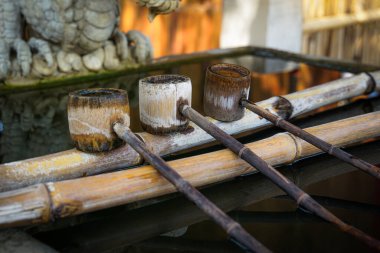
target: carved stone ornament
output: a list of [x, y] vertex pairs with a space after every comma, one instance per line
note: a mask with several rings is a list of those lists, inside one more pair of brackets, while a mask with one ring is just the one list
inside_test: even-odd
[[[0, 0], [0, 82], [8, 79], [19, 80], [60, 76], [82, 72], [96, 71], [121, 68], [127, 63], [145, 63], [152, 59], [152, 47], [148, 38], [138, 31], [121, 32], [118, 28], [119, 14], [119, 2], [115, 0]], [[156, 15], [170, 13], [179, 7], [179, 0], [137, 0], [137, 4], [149, 8], [149, 19], [153, 20]]]

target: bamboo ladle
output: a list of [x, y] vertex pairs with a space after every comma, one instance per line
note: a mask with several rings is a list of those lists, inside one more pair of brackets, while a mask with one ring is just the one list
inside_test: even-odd
[[[250, 70], [238, 65], [224, 63], [209, 66], [207, 70], [207, 81], [205, 85], [205, 111], [209, 113], [214, 118], [223, 121], [231, 121], [231, 114], [236, 118], [240, 118], [244, 112], [244, 107], [263, 118], [271, 122], [276, 126], [281, 128], [306, 141], [325, 152], [336, 157], [341, 160], [348, 163], [361, 170], [379, 179], [380, 179], [380, 168], [367, 162], [344, 151], [340, 148], [334, 146], [311, 134], [292, 124], [286, 120], [255, 104], [246, 99], [247, 98], [236, 89], [236, 91], [225, 95], [227, 100], [234, 101], [236, 104], [240, 99], [241, 107], [232, 107], [228, 113], [221, 113], [221, 108], [225, 109], [220, 103], [216, 106], [209, 102], [211, 98], [222, 95], [219, 93], [224, 92], [225, 87], [220, 87], [226, 84], [226, 79], [232, 82], [238, 82], [242, 80], [245, 80], [250, 77]], [[291, 108], [291, 104], [284, 98], [280, 97], [280, 100], [290, 108]], [[230, 90], [232, 85], [229, 82]]]
[[[164, 75], [160, 76], [153, 76], [140, 80], [140, 118], [146, 131], [154, 133], [171, 133], [175, 124], [180, 125], [183, 129], [187, 124], [187, 119], [193, 122], [239, 156], [266, 176], [290, 196], [297, 201], [300, 206], [317, 215], [323, 219], [334, 224], [344, 232], [352, 235], [367, 244], [367, 245], [380, 251], [380, 242], [356, 228], [342, 221], [318, 203], [302, 190], [254, 153], [248, 148], [226, 133], [200, 114], [191, 108], [189, 98], [185, 96], [187, 91], [192, 89], [190, 79], [184, 76], [174, 75]], [[244, 116], [244, 109], [240, 105], [240, 101], [242, 97], [247, 97], [250, 86], [250, 76], [241, 72], [239, 68], [236, 68], [234, 73], [222, 71], [211, 76], [206, 76], [207, 82], [213, 82], [218, 83], [222, 88], [214, 89], [212, 94], [205, 86], [204, 102], [206, 115], [213, 117], [216, 114], [223, 115], [223, 120], [234, 121]], [[225, 74], [229, 75], [232, 79], [229, 78], [225, 79]]]
[[[69, 94], [68, 111], [69, 126], [71, 136], [77, 148], [85, 152], [102, 152], [109, 151], [122, 145], [124, 140], [148, 162], [153, 166], [170, 182], [182, 193], [193, 202], [226, 231], [231, 238], [242, 248], [250, 252], [271, 252], [267, 248], [245, 231], [242, 226], [233, 220], [183, 178], [160, 157], [151, 152], [147, 147], [144, 142], [137, 137], [129, 128], [130, 121], [128, 96], [126, 91], [117, 89], [88, 89], [74, 92]], [[191, 88], [190, 90], [190, 100], [191, 98]]]

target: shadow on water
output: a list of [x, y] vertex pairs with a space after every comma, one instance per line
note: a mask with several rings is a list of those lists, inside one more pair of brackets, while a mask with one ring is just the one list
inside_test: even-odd
[[[158, 199], [124, 206], [58, 221], [56, 223], [32, 228], [27, 230], [39, 239], [63, 252], [189, 252], [239, 252], [241, 251], [228, 241], [224, 232], [209, 220], [192, 204], [177, 194]], [[68, 132], [66, 114], [67, 96], [68, 92], [82, 88], [97, 87], [106, 87], [119, 88], [128, 90], [131, 104], [132, 127], [133, 131], [141, 131], [138, 119], [138, 80], [144, 76], [167, 73], [187, 75], [193, 80], [193, 107], [202, 112], [203, 85], [205, 70], [209, 64], [225, 61], [220, 59], [201, 63], [180, 65], [170, 69], [129, 75], [102, 83], [87, 84], [68, 87], [24, 92], [0, 96], [0, 130], [4, 130], [0, 137], [0, 159], [2, 163], [43, 155], [72, 148]], [[229, 211], [252, 234], [275, 252], [368, 252], [368, 248], [327, 224], [298, 209], [294, 202], [282, 197], [273, 198], [284, 194], [271, 183], [260, 175], [255, 174], [205, 188], [203, 192], [224, 209]], [[305, 160], [282, 169], [286, 175], [311, 194], [320, 196], [319, 200], [340, 217], [376, 237], [380, 238], [380, 186], [375, 180], [359, 172], [350, 172], [353, 168], [327, 156], [320, 156]], [[275, 94], [260, 81], [254, 82], [251, 96], [255, 101], [262, 100], [274, 95], [281, 95], [294, 92], [297, 87], [295, 77], [295, 73], [291, 73], [288, 83]], [[353, 152], [373, 162], [380, 163], [380, 142], [375, 142], [351, 149]], [[335, 114], [330, 114], [329, 121], [348, 116], [355, 108], [360, 107], [357, 114], [372, 110], [380, 105], [377, 99], [375, 102], [357, 102], [355, 107], [350, 105]], [[246, 142], [266, 137], [274, 133], [272, 129], [258, 134], [240, 137]], [[187, 156], [222, 148], [220, 145], [187, 153]], [[309, 126], [310, 118], [296, 123], [304, 127]], [[158, 236], [173, 230], [177, 230], [168, 236]], [[314, 125], [323, 123], [317, 116]], [[178, 158], [184, 155], [174, 155], [170, 159]]]

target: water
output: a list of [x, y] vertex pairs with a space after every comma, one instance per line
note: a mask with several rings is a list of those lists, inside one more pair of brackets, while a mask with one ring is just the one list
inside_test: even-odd
[[[233, 244], [227, 240], [226, 235], [220, 228], [210, 221], [206, 221], [200, 212], [195, 219], [192, 215], [198, 212], [190, 203], [175, 194], [160, 200], [158, 204], [144, 207], [144, 202], [116, 208], [57, 222], [63, 229], [46, 232], [35, 228], [28, 230], [44, 242], [66, 252], [74, 252], [79, 242], [83, 245], [91, 245], [94, 241], [115, 252], [242, 252]], [[1, 116], [0, 128], [3, 132], [0, 138], [0, 158], [2, 163], [43, 155], [72, 148], [67, 126], [66, 109], [68, 92], [82, 88], [99, 87], [119, 88], [128, 90], [131, 105], [132, 127], [133, 131], [141, 131], [138, 119], [138, 96], [137, 87], [139, 79], [148, 75], [170, 73], [189, 76], [193, 83], [193, 107], [202, 112], [203, 85], [205, 69], [209, 64], [224, 61], [219, 60], [200, 64], [180, 65], [169, 70], [157, 71], [130, 75], [104, 83], [89, 84], [4, 95], [0, 96]], [[272, 197], [282, 194], [267, 181], [258, 175], [252, 175], [226, 184], [208, 188], [204, 191], [219, 196], [220, 200], [234, 203], [242, 196], [248, 196], [246, 202], [242, 201], [240, 207], [231, 213], [250, 233], [275, 252], [371, 252], [365, 246], [331, 226], [298, 209], [292, 200]], [[335, 177], [330, 176], [317, 183], [305, 187], [306, 191], [314, 195], [323, 196], [343, 200], [344, 206], [329, 208], [338, 216], [378, 238], [380, 237], [380, 185], [372, 178], [359, 172], [353, 172]], [[255, 81], [251, 98], [256, 101], [275, 95], [288, 94], [298, 87], [292, 74], [288, 78], [289, 84], [282, 86], [269, 86]], [[258, 193], [249, 193], [242, 187], [244, 183], [248, 186], [265, 185]], [[175, 235], [180, 237], [157, 236], [177, 228]], [[299, 177], [308, 173], [317, 178], [322, 174], [316, 170], [312, 172], [302, 172]], [[81, 252], [106, 252], [100, 246]], [[230, 202], [220, 193], [228, 190], [232, 197]], [[124, 231], [122, 222], [111, 217], [126, 217]], [[264, 134], [246, 137], [246, 141], [256, 138], [264, 138]], [[66, 228], [68, 224], [84, 224], [85, 225]], [[353, 208], [352, 203], [347, 201], [360, 202], [353, 205], [360, 207]], [[286, 172], [293, 173], [291, 169], [285, 169]], [[323, 162], [319, 161], [320, 167], [324, 166]], [[178, 212], [185, 216], [176, 216]], [[95, 231], [104, 232], [96, 235]], [[379, 143], [376, 150], [380, 152]], [[246, 188], [252, 191], [257, 188]], [[234, 192], [242, 193], [235, 196]], [[298, 167], [295, 171], [303, 169]]]

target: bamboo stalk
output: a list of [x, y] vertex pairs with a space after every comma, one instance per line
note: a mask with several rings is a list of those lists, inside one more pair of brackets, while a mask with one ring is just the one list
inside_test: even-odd
[[[159, 175], [157, 171], [149, 165], [143, 167], [89, 177], [59, 182], [50, 182], [8, 192], [0, 193], [0, 227], [8, 227], [46, 222], [56, 219], [86, 213], [136, 201], [164, 195], [175, 191], [174, 187]], [[222, 150], [201, 155], [168, 162], [184, 179], [189, 181], [193, 186], [197, 187], [233, 178], [239, 175], [256, 171], [228, 150]], [[345, 146], [380, 136], [380, 112], [375, 112], [306, 129], [305, 130], [336, 146]], [[252, 150], [272, 166], [294, 162], [302, 157], [320, 153], [320, 150], [304, 141], [288, 133], [281, 133], [263, 140], [247, 144], [248, 148]]]
[[181, 113], [219, 141], [225, 146], [234, 152], [239, 157], [244, 160], [263, 174], [284, 191], [297, 202], [297, 204], [303, 207], [312, 213], [329, 222], [335, 225], [343, 232], [351, 235], [366, 244], [370, 247], [379, 251], [380, 251], [380, 241], [379, 241], [360, 230], [344, 222], [322, 206], [306, 193], [276, 170], [272, 166], [265, 162], [262, 158], [252, 151], [246, 146], [235, 139], [213, 124], [189, 106], [187, 105], [181, 105], [180, 109]]
[[304, 140], [317, 147], [323, 151], [338, 158], [339, 159], [350, 164], [371, 175], [380, 180], [380, 168], [365, 161], [346, 152], [341, 149], [330, 144], [315, 136], [310, 134], [280, 117], [271, 113], [268, 111], [256, 105], [245, 99], [242, 99], [242, 104], [244, 107], [266, 119], [273, 123], [274, 125], [283, 129]]
[[[141, 163], [142, 159], [130, 146], [125, 146], [107, 153], [90, 154], [79, 151], [75, 149], [17, 162], [8, 163], [0, 165], [0, 191], [10, 190], [38, 183], [76, 178], [85, 175], [93, 175], [119, 168], [123, 168]], [[369, 77], [365, 73], [352, 77], [331, 82], [308, 89], [282, 96], [291, 103], [291, 108], [282, 106], [281, 97], [273, 97], [257, 103], [260, 107], [267, 108], [272, 112], [279, 116], [290, 115], [290, 118], [305, 114], [318, 108], [326, 105], [357, 96], [365, 94], [367, 91], [372, 89], [373, 85]], [[201, 129], [190, 122], [190, 127], [194, 130], [189, 133], [179, 133], [163, 136], [156, 136], [146, 133], [140, 133], [138, 134], [147, 144], [153, 152], [162, 156], [213, 141], [213, 138], [207, 134]], [[269, 126], [270, 122], [261, 118], [255, 114], [246, 110], [245, 115], [242, 119], [231, 123], [212, 120], [216, 125], [225, 131], [230, 134], [236, 134]], [[373, 75], [377, 83], [375, 88], [380, 91], [380, 72], [374, 72]]]
[[[192, 204], [182, 197], [179, 197], [133, 210], [124, 210], [105, 219], [101, 214], [97, 221], [88, 222], [87, 218], [85, 224], [78, 225], [78, 221], [83, 221], [83, 218], [96, 216], [96, 213], [90, 214], [73, 221], [74, 217], [63, 220], [58, 220], [53, 224], [36, 227], [38, 232], [45, 232], [50, 236], [55, 235], [66, 240], [57, 247], [58, 250], [64, 248], [71, 252], [101, 252], [127, 246], [162, 234], [180, 228], [203, 221], [208, 217]], [[255, 174], [215, 185], [201, 190], [204, 194], [226, 212], [283, 194], [281, 190], [262, 175]], [[355, 170], [352, 166], [348, 166], [331, 157], [324, 155], [298, 161], [292, 165], [294, 169], [285, 168], [281, 169], [285, 176], [301, 187], [305, 187], [330, 178], [339, 176]], [[373, 142], [349, 148], [349, 151], [374, 163], [380, 163], [380, 157], [376, 154], [380, 149], [380, 142]], [[60, 226], [56, 232], [56, 225], [63, 221], [68, 222], [67, 228], [63, 231]], [[75, 228], [71, 225], [75, 223]]]
[[253, 56], [265, 58], [280, 59], [308, 64], [312, 66], [319, 67], [328, 68], [341, 71], [356, 73], [366, 72], [380, 70], [379, 66], [368, 64], [363, 64], [352, 61], [342, 60], [338, 60], [326, 57], [319, 57], [302, 54], [293, 53], [285, 51], [269, 48], [248, 46], [246, 47], [241, 47], [225, 49], [219, 49], [211, 50], [189, 54], [178, 55], [162, 57], [155, 60], [151, 64], [143, 65], [128, 65], [124, 66], [119, 70], [97, 72], [96, 74], [92, 73], [79, 74], [71, 76], [61, 77], [54, 77], [37, 80], [29, 80], [24, 83], [13, 83], [9, 82], [4, 85], [0, 85], [0, 94], [4, 94], [20, 92], [73, 85], [78, 85], [93, 82], [106, 81], [131, 74], [142, 73], [146, 73], [152, 71], [169, 69], [180, 65], [196, 63], [200, 63], [211, 60], [233, 57], [246, 56]]

